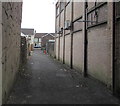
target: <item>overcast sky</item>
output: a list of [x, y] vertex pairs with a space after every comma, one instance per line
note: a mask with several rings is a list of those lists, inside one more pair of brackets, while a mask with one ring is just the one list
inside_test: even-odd
[[54, 1], [56, 0], [23, 0], [23, 7], [22, 22], [22, 28], [34, 28], [37, 32], [38, 33], [54, 33], [55, 31], [55, 5]]

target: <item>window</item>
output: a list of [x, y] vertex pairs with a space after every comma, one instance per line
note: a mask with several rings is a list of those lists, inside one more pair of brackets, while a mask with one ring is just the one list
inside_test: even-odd
[[38, 42], [38, 38], [34, 38], [34, 42], [37, 43]]
[[39, 42], [41, 42], [41, 38], [39, 38]]

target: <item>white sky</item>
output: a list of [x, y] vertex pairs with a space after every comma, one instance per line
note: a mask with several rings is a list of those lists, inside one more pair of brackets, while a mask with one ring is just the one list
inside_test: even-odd
[[35, 29], [37, 33], [54, 33], [55, 31], [55, 5], [54, 1], [56, 0], [23, 0], [23, 7], [22, 22], [22, 28], [33, 28]]

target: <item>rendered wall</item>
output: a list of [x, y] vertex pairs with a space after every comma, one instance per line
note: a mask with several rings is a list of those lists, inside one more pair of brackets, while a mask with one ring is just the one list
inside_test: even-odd
[[55, 51], [56, 55], [56, 59], [58, 59], [58, 49], [59, 41], [58, 40], [60, 39], [56, 38], [56, 50], [55, 48], [56, 52]]
[[[2, 103], [2, 24], [0, 24], [0, 106]], [[0, 3], [0, 23], [2, 23], [2, 3]]]
[[[84, 3], [82, 2], [73, 2], [73, 19], [74, 21], [77, 17], [78, 18], [83, 15], [83, 10], [84, 8], [83, 7]], [[81, 24], [83, 23], [78, 23]]]
[[[97, 2], [96, 1], [94, 2], [88, 2], [86, 9], [86, 17], [88, 21], [89, 22], [85, 21], [85, 3], [81, 2], [74, 2], [72, 6], [72, 2], [64, 4], [66, 5], [64, 9], [65, 15], [65, 20], [70, 20], [73, 26], [73, 28], [69, 30], [64, 30], [65, 32], [63, 42], [65, 39], [65, 45], [63, 45], [63, 47], [65, 46], [65, 55], [64, 57], [65, 63], [71, 66], [71, 63], [74, 69], [76, 69], [81, 72], [87, 72], [85, 73], [99, 80], [104, 83], [109, 87], [113, 86], [112, 85], [112, 71], [113, 66], [112, 61], [113, 56], [112, 52], [113, 44], [113, 40], [112, 35], [113, 37], [112, 30], [112, 3], [110, 7], [110, 4], [106, 2]], [[62, 10], [56, 19], [63, 17], [62, 12]], [[61, 47], [62, 45], [60, 41], [60, 48], [58, 47], [60, 50], [60, 55], [63, 48]], [[58, 20], [56, 24], [58, 28]], [[85, 23], [87, 28], [85, 30]], [[60, 21], [61, 25], [60, 27], [62, 26], [62, 22], [61, 23]], [[81, 22], [78, 22], [78, 20], [80, 21], [81, 19]], [[57, 44], [58, 41], [55, 43]], [[58, 38], [56, 39], [57, 41], [58, 39]], [[62, 19], [60, 20], [63, 21]], [[73, 13], [72, 11], [73, 9]], [[72, 38], [73, 35], [73, 39]]]
[[[70, 20], [71, 22], [71, 13], [72, 15], [71, 10], [71, 3], [69, 3], [66, 7], [66, 11], [65, 20]], [[65, 34], [66, 34], [70, 33], [70, 30], [65, 30]]]
[[[104, 3], [104, 5], [103, 5], [97, 9], [92, 12], [88, 14], [88, 20], [93, 20], [97, 20], [97, 23], [94, 23], [90, 22], [87, 24], [88, 30], [87, 29], [88, 43], [88, 61], [87, 59], [88, 67], [88, 75], [90, 75], [95, 78], [106, 84], [107, 86], [111, 86], [112, 85], [112, 81], [111, 79], [112, 75], [111, 71], [112, 73], [112, 35], [111, 30], [112, 32], [111, 23], [113, 21], [109, 20], [109, 17], [111, 17], [109, 5]], [[95, 5], [91, 5], [94, 3], [88, 3], [88, 8], [90, 9]], [[95, 12], [98, 11], [98, 17], [95, 17]], [[98, 23], [103, 23], [101, 24], [96, 24]], [[92, 19], [91, 18], [92, 16]]]
[[84, 67], [84, 61], [83, 63], [84, 59], [84, 42], [83, 33], [82, 32], [78, 32], [74, 34], [73, 37], [73, 68], [80, 70], [80, 72], [82, 72]]
[[60, 37], [60, 61], [63, 61], [63, 37], [64, 36]]
[[108, 32], [107, 27], [107, 25], [102, 25], [104, 26], [99, 26], [95, 28], [90, 29], [88, 35], [88, 74], [96, 78], [97, 79], [98, 79], [107, 84], [111, 76], [108, 76], [111, 70], [111, 55], [112, 51], [111, 50], [111, 46], [112, 40], [110, 35], [108, 35], [107, 30]]
[[80, 22], [74, 21], [79, 18], [80, 19], [78, 20], [83, 20], [83, 18], [80, 18], [82, 16], [83, 17], [84, 3], [82, 2], [73, 2], [73, 22], [74, 20], [73, 27], [73, 31], [78, 31], [74, 33], [73, 34], [73, 58], [72, 56], [73, 60], [73, 68], [79, 70], [81, 72], [83, 72], [84, 66], [84, 41], [83, 26], [83, 22]]
[[68, 65], [70, 65], [70, 52], [71, 46], [70, 43], [71, 45], [71, 40], [69, 39], [71, 39], [70, 35], [66, 35], [65, 38], [65, 63]]
[[15, 80], [19, 67], [20, 63], [20, 43], [21, 29], [21, 25], [22, 9], [22, 3], [14, 2], [5, 2], [3, 3], [2, 4], [2, 25], [3, 23], [2, 30], [2, 64], [3, 62], [2, 67], [2, 97], [3, 103], [4, 103], [8, 96]]

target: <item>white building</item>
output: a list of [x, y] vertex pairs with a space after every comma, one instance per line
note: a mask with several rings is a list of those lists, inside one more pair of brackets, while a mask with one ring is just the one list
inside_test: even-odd
[[36, 33], [34, 29], [24, 28], [22, 28], [21, 31], [21, 36], [25, 36], [28, 44], [28, 51], [30, 51], [30, 55], [33, 50], [34, 45], [34, 41], [35, 33]]

